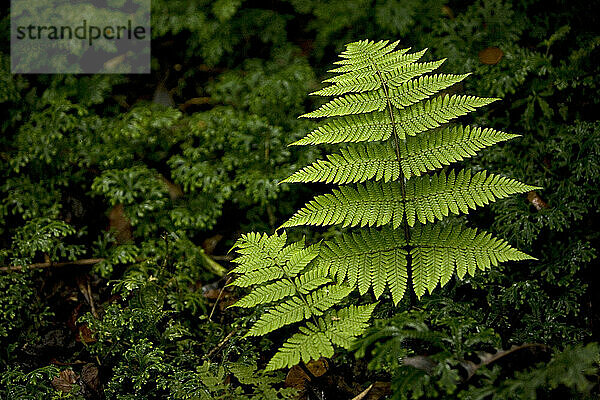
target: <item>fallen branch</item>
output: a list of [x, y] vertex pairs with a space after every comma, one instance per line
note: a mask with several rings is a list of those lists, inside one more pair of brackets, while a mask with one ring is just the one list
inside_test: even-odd
[[0, 271], [17, 271], [25, 269], [34, 269], [56, 267], [74, 266], [79, 265], [83, 266], [88, 265], [93, 265], [105, 260], [104, 258], [94, 258], [90, 259], [85, 259], [77, 260], [62, 262], [51, 262], [37, 263], [31, 264], [27, 266], [16, 266], [0, 267]]
[[210, 359], [210, 357], [224, 346], [239, 329], [235, 328], [237, 329], [232, 330], [221, 342], [217, 344], [217, 346], [212, 349], [205, 357], [206, 359]]

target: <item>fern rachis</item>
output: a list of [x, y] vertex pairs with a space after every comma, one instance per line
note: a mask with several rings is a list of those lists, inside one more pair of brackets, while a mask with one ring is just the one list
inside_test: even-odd
[[[377, 300], [388, 287], [394, 303], [399, 303], [410, 287], [418, 297], [448, 283], [454, 274], [460, 279], [505, 261], [518, 261], [532, 258], [487, 233], [456, 225], [437, 222], [452, 214], [462, 214], [512, 194], [526, 192], [537, 188], [484, 170], [473, 174], [470, 170], [438, 170], [476, 154], [481, 149], [518, 136], [491, 129], [450, 124], [453, 120], [498, 99], [459, 95], [435, 95], [465, 78], [469, 75], [428, 74], [440, 66], [444, 60], [418, 63], [425, 51], [410, 53], [407, 49], [395, 50], [397, 43], [365, 41], [349, 44], [332, 72], [338, 75], [324, 81], [331, 85], [312, 94], [337, 97], [302, 118], [329, 118], [305, 137], [291, 145], [346, 144], [341, 150], [298, 171], [284, 181], [288, 183], [322, 182], [343, 185], [327, 194], [318, 195], [280, 227], [281, 234], [268, 235], [248, 234], [238, 241], [239, 266], [232, 271], [241, 275], [233, 284], [241, 287], [254, 286], [254, 290], [236, 304], [241, 307], [252, 307], [262, 304], [271, 305], [246, 335], [261, 335], [290, 324], [306, 321], [270, 361], [268, 368], [279, 368], [333, 353], [333, 345], [347, 347], [366, 325], [375, 304], [334, 309], [355, 287], [361, 296], [371, 290]], [[354, 229], [328, 241], [307, 247], [301, 241], [286, 246], [284, 229], [300, 225], [338, 225]]]

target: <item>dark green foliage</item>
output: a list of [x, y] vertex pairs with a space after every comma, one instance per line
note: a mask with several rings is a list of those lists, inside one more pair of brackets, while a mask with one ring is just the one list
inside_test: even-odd
[[[404, 399], [420, 398], [509, 399], [560, 398], [577, 398], [578, 394], [586, 398], [595, 384], [590, 378], [598, 373], [599, 349], [597, 344], [568, 346], [550, 357], [548, 348], [540, 344], [527, 344], [503, 350], [500, 337], [492, 328], [485, 328], [485, 322], [473, 319], [464, 304], [444, 304], [435, 300], [424, 304], [424, 310], [399, 313], [391, 319], [378, 321], [377, 325], [369, 329], [355, 345], [356, 357], [368, 357], [370, 369], [391, 371], [393, 398]], [[530, 359], [545, 354], [546, 362], [534, 363]]]
[[[445, 160], [428, 154], [427, 160], [437, 169], [458, 161], [476, 173], [484, 169], [545, 188], [478, 208], [453, 222], [482, 228], [539, 260], [531, 263], [504, 263], [484, 273], [451, 280], [436, 294], [446, 304], [461, 304], [460, 310], [436, 318], [437, 307], [404, 298], [395, 309], [390, 294], [384, 291], [372, 324], [381, 328], [411, 323], [449, 341], [439, 342], [404, 338], [398, 354], [435, 357], [439, 368], [430, 374], [380, 359], [371, 351], [393, 341], [381, 338], [363, 353], [374, 369], [367, 371], [353, 353], [339, 347], [325, 377], [312, 383], [329, 398], [353, 398], [375, 380], [405, 385], [405, 393], [427, 393], [429, 398], [574, 398], [597, 397], [597, 355], [598, 297], [594, 284], [598, 245], [600, 123], [598, 119], [600, 67], [597, 62], [600, 47], [595, 2], [480, 0], [475, 1], [359, 0], [337, 1], [289, 0], [280, 2], [152, 0], [152, 75], [10, 75], [8, 6], [1, 12], [0, 83], [0, 267], [103, 258], [99, 264], [51, 267], [36, 271], [0, 271], [0, 398], [75, 398], [80, 395], [56, 391], [50, 383], [59, 370], [71, 369], [81, 376], [82, 364], [62, 365], [81, 361], [100, 366], [100, 383], [104, 398], [200, 398], [208, 392], [211, 398], [273, 398], [283, 387], [284, 375], [261, 373], [277, 346], [300, 331], [282, 328], [281, 337], [240, 339], [266, 310], [225, 307], [246, 294], [243, 288], [221, 292], [225, 270], [233, 268], [224, 255], [244, 231], [273, 231], [316, 194], [328, 191], [322, 183], [365, 185], [368, 179], [387, 183], [400, 177], [400, 169], [382, 175], [370, 169], [364, 177], [360, 157], [388, 165], [394, 149], [356, 146], [335, 149], [342, 136], [312, 135], [318, 146], [286, 147], [318, 128], [313, 120], [300, 120], [295, 117], [319, 108], [323, 100], [307, 100], [306, 94], [323, 89], [316, 82], [330, 77], [326, 71], [345, 44], [368, 37], [377, 40], [401, 39], [400, 48], [428, 49], [421, 62], [445, 59], [440, 74], [473, 74], [445, 94], [454, 99], [459, 123], [497, 130], [450, 131], [443, 139], [479, 137], [483, 142]], [[548, 351], [519, 350], [481, 369], [465, 383], [460, 358], [478, 362], [476, 351], [492, 352], [529, 343], [544, 344]], [[339, 228], [290, 230], [291, 243], [346, 240]], [[299, 169], [320, 178], [310, 186], [292, 185], [302, 174], [278, 183]], [[401, 171], [418, 176], [426, 171], [408, 158]], [[407, 144], [421, 150], [430, 144], [417, 135], [407, 137]], [[467, 95], [504, 100], [479, 107]], [[387, 137], [389, 130], [365, 131], [364, 140]], [[362, 305], [354, 294], [343, 300], [342, 308]], [[417, 131], [427, 126], [408, 117], [404, 123]], [[98, 319], [85, 296], [88, 281]], [[454, 340], [455, 329], [462, 329], [462, 336]]]

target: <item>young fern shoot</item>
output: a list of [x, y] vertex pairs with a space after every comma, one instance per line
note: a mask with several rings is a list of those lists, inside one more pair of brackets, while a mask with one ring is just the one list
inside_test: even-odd
[[[246, 335], [261, 335], [289, 324], [307, 321], [279, 350], [268, 365], [270, 370], [333, 354], [333, 345], [347, 347], [364, 328], [375, 305], [351, 306], [337, 311], [333, 308], [355, 289], [364, 296], [370, 289], [377, 300], [389, 288], [393, 302], [397, 304], [411, 287], [418, 298], [447, 283], [455, 273], [459, 279], [503, 262], [533, 259], [502, 240], [459, 224], [438, 222], [451, 214], [462, 214], [513, 194], [527, 192], [538, 188], [487, 171], [449, 170], [435, 171], [472, 156], [482, 149], [518, 136], [486, 128], [448, 124], [453, 120], [497, 100], [463, 95], [438, 95], [441, 91], [465, 79], [468, 75], [430, 74], [445, 61], [419, 62], [425, 51], [410, 53], [408, 49], [396, 50], [398, 42], [364, 40], [348, 44], [333, 72], [335, 76], [326, 80], [331, 85], [312, 94], [337, 97], [302, 118], [327, 118], [321, 125], [293, 145], [344, 144], [340, 151], [301, 169], [282, 182], [295, 183], [321, 182], [342, 185], [330, 193], [316, 196], [280, 227], [281, 234], [268, 235], [248, 234], [238, 241], [238, 267], [232, 271], [241, 275], [232, 285], [255, 287], [251, 293], [235, 304], [241, 308], [273, 303]], [[330, 241], [306, 247], [302, 241], [286, 246], [285, 229], [300, 225], [319, 226], [337, 225], [354, 229]]]

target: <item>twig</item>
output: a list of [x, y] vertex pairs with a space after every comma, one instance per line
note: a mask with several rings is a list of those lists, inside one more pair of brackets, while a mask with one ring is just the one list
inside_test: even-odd
[[234, 257], [230, 255], [210, 255], [211, 258], [216, 261], [230, 261], [234, 259]]
[[208, 321], [211, 321], [211, 319], [213, 315], [217, 305], [222, 296], [223, 292], [230, 281], [231, 280], [231, 276], [228, 276], [226, 281], [225, 284], [220, 291], [218, 296], [213, 307], [209, 316]]
[[91, 312], [94, 317], [98, 319], [98, 314], [97, 314], [93, 298], [93, 294], [92, 294], [90, 282], [89, 278], [88, 276], [87, 283], [87, 290], [89, 299], [89, 303], [91, 308]]
[[25, 266], [16, 266], [0, 267], [0, 271], [17, 271], [25, 269], [34, 269], [56, 267], [61, 267], [75, 265], [79, 265], [83, 266], [88, 265], [93, 265], [105, 260], [104, 258], [94, 258], [90, 259], [85, 259], [70, 261], [53, 263], [53, 262], [36, 263]]
[[233, 330], [204, 357], [208, 359], [223, 347], [239, 329], [240, 328], [237, 328]]

